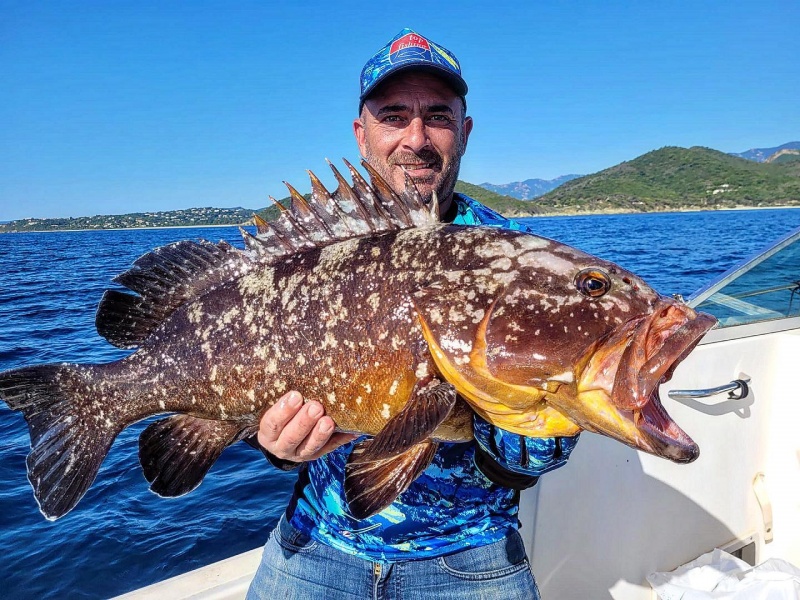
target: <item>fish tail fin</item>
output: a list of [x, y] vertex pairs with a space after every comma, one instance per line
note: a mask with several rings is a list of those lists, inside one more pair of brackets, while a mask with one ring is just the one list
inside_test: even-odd
[[26, 460], [28, 476], [41, 512], [49, 520], [56, 520], [71, 510], [83, 496], [94, 480], [101, 464], [116, 436], [124, 426], [105, 416], [97, 405], [89, 403], [92, 368], [66, 364], [29, 367], [0, 373], [0, 399], [4, 400], [10, 409], [21, 412], [28, 424], [31, 443], [31, 450]]

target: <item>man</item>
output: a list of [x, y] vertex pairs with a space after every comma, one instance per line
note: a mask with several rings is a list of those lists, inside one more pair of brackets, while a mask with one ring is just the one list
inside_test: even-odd
[[[540, 474], [563, 465], [578, 438], [530, 439], [500, 430], [475, 416], [475, 443], [441, 444], [432, 463], [388, 509], [361, 521], [349, 516], [343, 494], [344, 467], [355, 436], [334, 432], [335, 425], [317, 400], [305, 402], [299, 393], [291, 392], [264, 414], [257, 440], [273, 464], [287, 470], [301, 464], [293, 499], [269, 541], [247, 598], [285, 599], [290, 598], [436, 598], [539, 598], [517, 529], [518, 491], [535, 484]], [[436, 193], [444, 220], [457, 224], [523, 228], [519, 223], [503, 218], [474, 200], [453, 191], [474, 121], [466, 113], [466, 86], [456, 57], [444, 48], [406, 28], [368, 61], [361, 73], [360, 115], [352, 124], [360, 152], [397, 192], [403, 191], [405, 173], [409, 174], [426, 201]]]

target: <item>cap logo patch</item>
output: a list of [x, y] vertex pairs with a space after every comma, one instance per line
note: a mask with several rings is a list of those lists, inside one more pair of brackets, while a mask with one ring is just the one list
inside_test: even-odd
[[413, 33], [409, 33], [392, 42], [389, 53], [389, 59], [390, 63], [396, 63], [410, 61], [432, 61], [431, 50], [428, 41], [423, 37]]

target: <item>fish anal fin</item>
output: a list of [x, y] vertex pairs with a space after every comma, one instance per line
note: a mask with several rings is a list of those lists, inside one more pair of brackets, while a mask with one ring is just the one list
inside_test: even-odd
[[438, 444], [428, 439], [413, 446], [401, 454], [385, 459], [366, 462], [359, 459], [364, 453], [369, 454], [369, 447], [373, 440], [367, 440], [356, 445], [351, 454], [346, 466], [344, 487], [346, 500], [352, 516], [360, 520], [371, 516], [388, 507], [427, 467], [433, 458]]
[[389, 420], [368, 446], [356, 456], [351, 456], [350, 462], [371, 462], [392, 457], [402, 453], [429, 437], [450, 414], [456, 403], [457, 396], [455, 388], [452, 384], [428, 378], [416, 382], [408, 401], [402, 410]]
[[150, 424], [142, 433], [139, 439], [139, 452], [140, 462], [146, 479], [150, 484], [150, 490], [163, 497], [176, 497], [190, 492], [200, 484], [208, 471], [226, 447], [241, 439], [251, 432], [239, 422], [209, 420], [183, 414], [176, 414]]

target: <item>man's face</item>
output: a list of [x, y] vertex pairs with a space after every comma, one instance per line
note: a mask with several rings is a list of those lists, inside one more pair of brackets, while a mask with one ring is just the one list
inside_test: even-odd
[[410, 71], [397, 74], [379, 86], [366, 100], [359, 119], [354, 120], [354, 132], [362, 155], [399, 194], [405, 189], [404, 169], [411, 177], [423, 198], [428, 202], [436, 190], [443, 214], [449, 208], [460, 165], [472, 127], [472, 118], [464, 116], [462, 100], [438, 77], [427, 72]]

